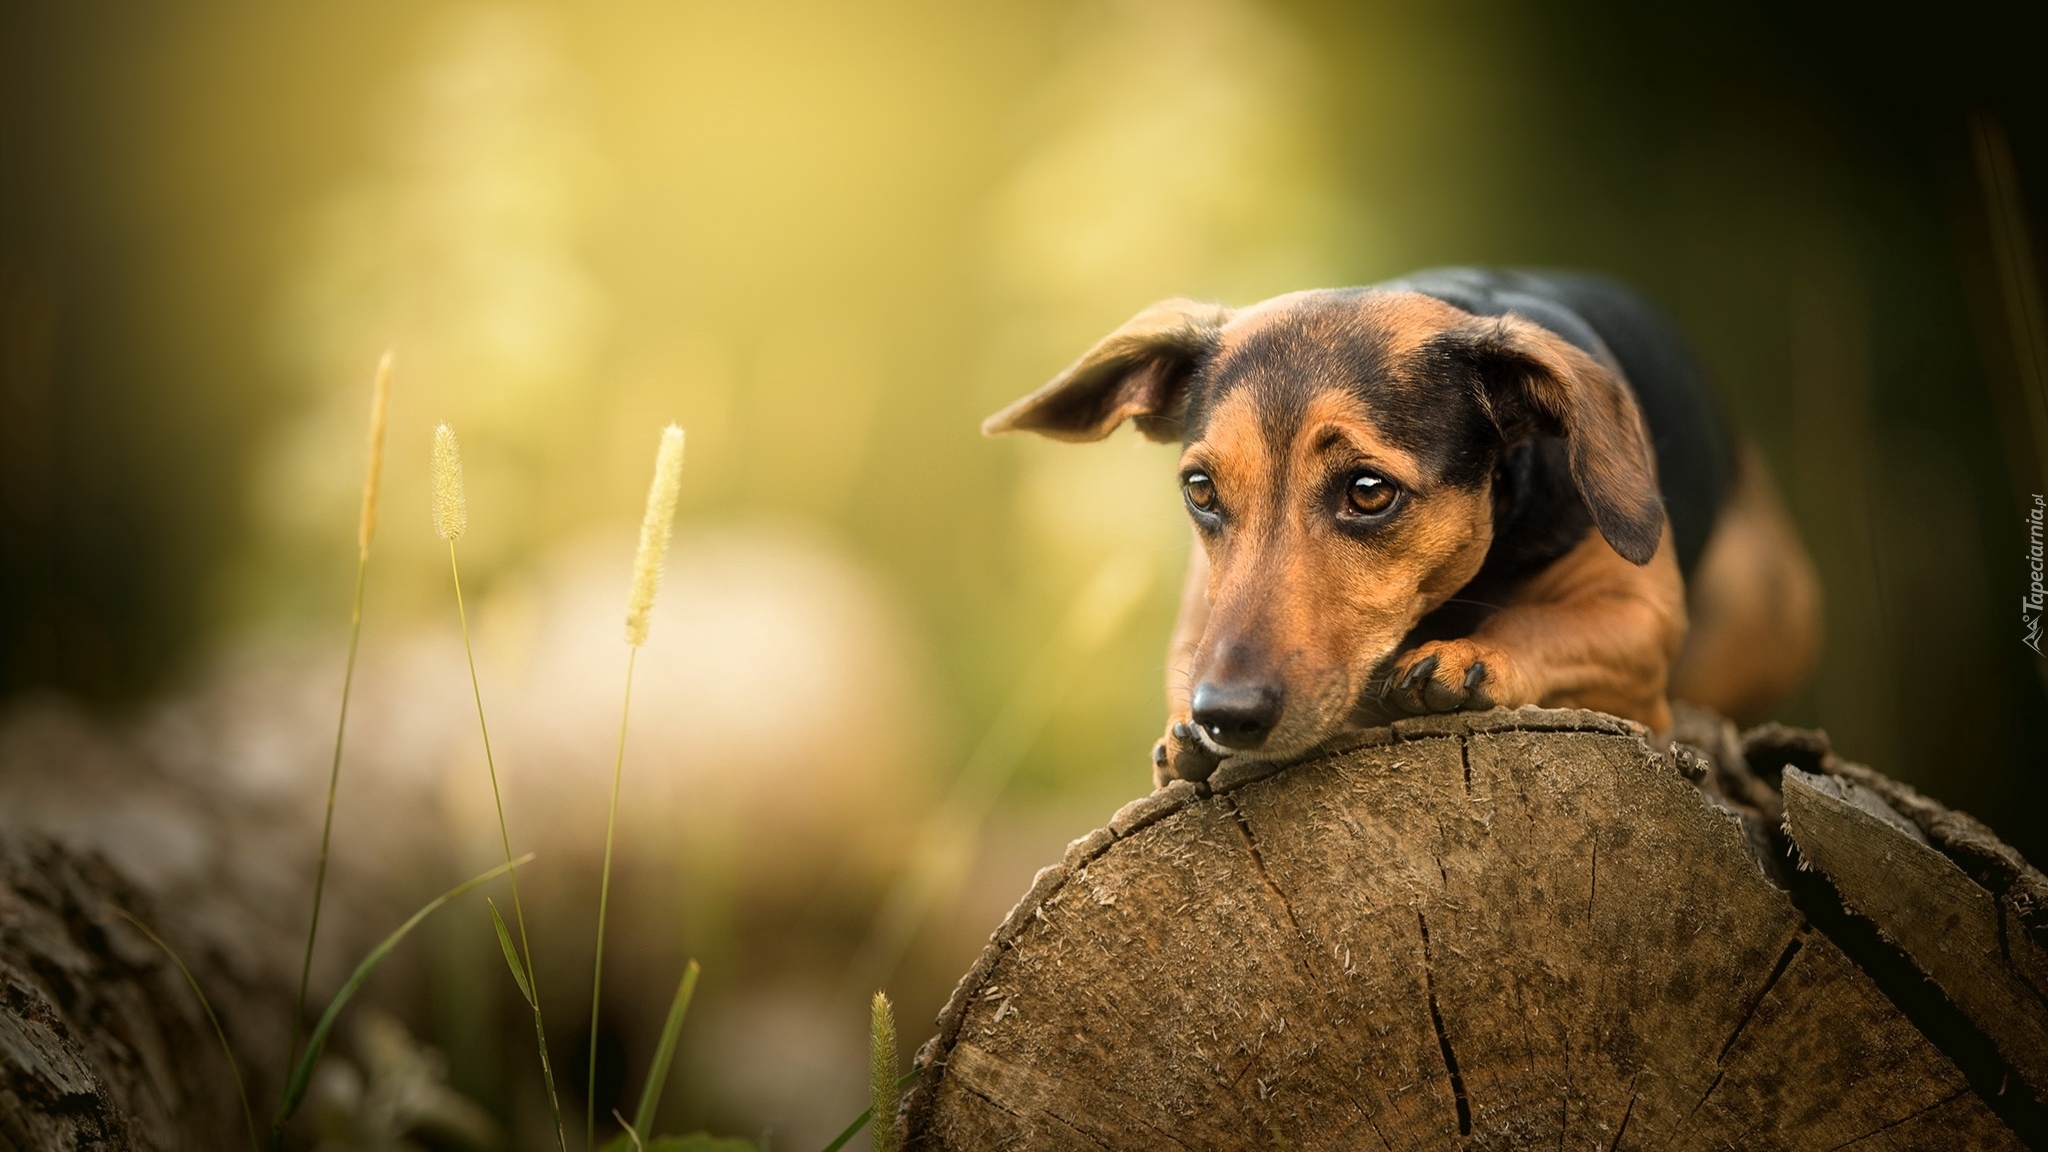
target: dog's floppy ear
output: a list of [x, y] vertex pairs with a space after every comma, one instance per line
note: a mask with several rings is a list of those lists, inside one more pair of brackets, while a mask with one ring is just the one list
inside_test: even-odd
[[1564, 438], [1573, 479], [1601, 534], [1617, 553], [1637, 565], [1646, 564], [1656, 552], [1662, 535], [1664, 513], [1651, 442], [1638, 405], [1625, 382], [1593, 356], [1539, 325], [1511, 315], [1485, 321], [1478, 336], [1488, 401], [1504, 431], [1512, 437], [1515, 425], [1533, 423], [1535, 430]]
[[989, 436], [1018, 430], [1033, 432], [1058, 440], [1079, 442], [1103, 439], [1127, 418], [1148, 438], [1162, 442], [1180, 439], [1188, 378], [1197, 363], [1216, 348], [1232, 311], [1221, 305], [1174, 297], [1149, 307], [1103, 339], [1046, 385], [985, 420], [981, 429]]

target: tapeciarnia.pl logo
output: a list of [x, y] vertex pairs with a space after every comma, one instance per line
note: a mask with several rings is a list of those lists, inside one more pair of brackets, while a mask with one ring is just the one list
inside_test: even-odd
[[2023, 643], [2039, 655], [2043, 655], [2042, 634], [2044, 606], [2048, 606], [2048, 588], [2044, 588], [2044, 510], [2044, 498], [2042, 494], [2033, 494], [2033, 507], [2028, 514], [2030, 585], [2022, 604]]

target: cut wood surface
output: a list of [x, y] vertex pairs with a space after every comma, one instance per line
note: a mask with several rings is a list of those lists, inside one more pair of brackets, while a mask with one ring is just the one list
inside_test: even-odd
[[2048, 1086], [2048, 952], [2025, 931], [2018, 904], [2010, 890], [2002, 896], [1981, 885], [1868, 788], [1852, 780], [1787, 769], [1784, 774], [1787, 821], [1805, 862], [1825, 874], [1850, 909], [1866, 918], [1905, 953], [1992, 1042], [2029, 1084]]
[[[1729, 727], [1693, 722], [1695, 746], [1653, 751], [1642, 729], [1595, 713], [1525, 709], [1402, 721], [1320, 759], [1280, 769], [1225, 765], [1205, 784], [1178, 782], [1128, 806], [1040, 875], [946, 1005], [898, 1124], [910, 1149], [1546, 1148], [1831, 1149], [2017, 1148], [2041, 1138], [2039, 910], [2039, 876], [1979, 827], [1941, 847], [1914, 822], [1955, 816], [1937, 808], [1909, 818], [1864, 783], [1858, 805], [1831, 782], [1883, 778], [1834, 759], [1820, 736], [1776, 728], [1738, 741]], [[1788, 867], [1779, 813], [1788, 809], [1802, 872]]]

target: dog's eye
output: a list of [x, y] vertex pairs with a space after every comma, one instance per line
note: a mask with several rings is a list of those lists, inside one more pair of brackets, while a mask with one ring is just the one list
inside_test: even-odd
[[1348, 487], [1347, 497], [1351, 509], [1359, 514], [1371, 516], [1386, 512], [1394, 503], [1397, 493], [1395, 485], [1384, 477], [1371, 473], [1365, 473], [1355, 478]]
[[1216, 502], [1213, 482], [1205, 473], [1193, 472], [1183, 477], [1183, 489], [1188, 502], [1194, 507], [1205, 512], [1213, 510]]

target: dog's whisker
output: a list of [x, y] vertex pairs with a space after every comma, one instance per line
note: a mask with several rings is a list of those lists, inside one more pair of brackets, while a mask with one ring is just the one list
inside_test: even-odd
[[1462, 597], [1451, 597], [1443, 603], [1448, 604], [1461, 604], [1487, 608], [1498, 611], [1506, 606], [1494, 602]]

